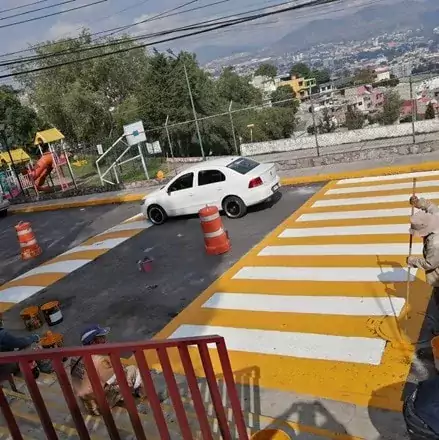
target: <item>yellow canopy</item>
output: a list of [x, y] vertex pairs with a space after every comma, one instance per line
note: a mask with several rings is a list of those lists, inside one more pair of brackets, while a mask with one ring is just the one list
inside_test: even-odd
[[[26, 162], [30, 161], [30, 157], [22, 148], [18, 148], [16, 149], [10, 150], [11, 155], [14, 162], [15, 163], [17, 164], [22, 162]], [[1, 153], [0, 154], [0, 161], [1, 161], [5, 160], [8, 165], [12, 162], [10, 160], [9, 153], [7, 152], [3, 152]]]
[[37, 132], [34, 143], [36, 145], [38, 145], [38, 139], [42, 138], [45, 143], [50, 143], [58, 141], [64, 139], [64, 135], [58, 130], [56, 128], [52, 128], [52, 129], [45, 130], [40, 132]]

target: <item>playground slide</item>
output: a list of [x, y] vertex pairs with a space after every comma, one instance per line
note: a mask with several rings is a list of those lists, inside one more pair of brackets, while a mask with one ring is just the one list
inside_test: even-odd
[[31, 175], [34, 180], [36, 186], [38, 190], [44, 191], [43, 186], [47, 178], [53, 170], [53, 155], [49, 152], [45, 152], [42, 156], [38, 161], [34, 170], [32, 171]]

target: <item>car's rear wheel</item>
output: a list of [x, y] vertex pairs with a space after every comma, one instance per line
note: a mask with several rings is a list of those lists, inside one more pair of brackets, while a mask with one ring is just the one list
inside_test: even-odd
[[228, 196], [223, 202], [222, 207], [223, 205], [223, 210], [228, 217], [234, 219], [242, 217], [246, 214], [247, 210], [247, 206], [245, 204], [242, 199], [236, 196]]
[[155, 225], [160, 225], [164, 223], [167, 219], [167, 215], [166, 212], [161, 206], [157, 205], [152, 205], [148, 207], [147, 212], [148, 217], [151, 222]]

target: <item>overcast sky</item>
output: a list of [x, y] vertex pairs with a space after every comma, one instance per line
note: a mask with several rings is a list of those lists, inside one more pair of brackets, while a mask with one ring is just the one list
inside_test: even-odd
[[[0, 28], [1, 54], [26, 48], [30, 44], [63, 37], [72, 37], [77, 35], [81, 28], [86, 27], [95, 32], [135, 23], [188, 2], [190, 0], [110, 0], [84, 9], [9, 27], [1, 27], [10, 23], [60, 11], [95, 2], [96, 0], [40, 0], [39, 4], [12, 11], [0, 13]], [[298, 12], [294, 12], [225, 30], [206, 35], [184, 39], [174, 44], [174, 48], [194, 50], [201, 45], [212, 45], [232, 46], [246, 44], [264, 45], [276, 41], [289, 31], [309, 20], [321, 17], [328, 17], [328, 13], [339, 15], [353, 12], [356, 6], [399, 0], [343, 0], [343, 6], [321, 7]], [[145, 33], [193, 23], [198, 21], [246, 11], [262, 7], [268, 7], [282, 3], [286, 0], [222, 0], [223, 3], [207, 7], [203, 9], [173, 16], [135, 26], [130, 29], [130, 33]], [[32, 3], [38, 0], [1, 0], [0, 11], [11, 8]], [[221, 0], [196, 0], [191, 4], [180, 10], [207, 5]], [[46, 6], [51, 8], [13, 18], [7, 18], [7, 16]], [[53, 4], [70, 1], [60, 6], [53, 6]], [[309, 0], [299, 0], [291, 3], [303, 2]]]

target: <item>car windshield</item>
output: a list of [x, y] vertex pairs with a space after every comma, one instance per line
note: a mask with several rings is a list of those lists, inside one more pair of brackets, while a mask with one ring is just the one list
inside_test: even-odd
[[226, 166], [229, 168], [239, 173], [244, 175], [246, 174], [255, 168], [259, 165], [259, 163], [251, 159], [245, 158], [239, 158]]

